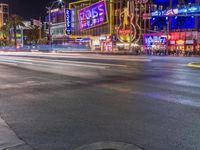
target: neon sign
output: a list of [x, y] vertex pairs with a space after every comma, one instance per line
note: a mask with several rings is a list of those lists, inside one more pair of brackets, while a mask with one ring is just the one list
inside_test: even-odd
[[123, 30], [119, 30], [119, 34], [123, 35], [127, 36], [126, 35], [130, 36], [131, 30], [129, 28], [128, 30], [124, 29], [125, 30], [121, 29]]
[[190, 6], [182, 8], [177, 8], [168, 10], [160, 11], [156, 11], [151, 13], [151, 16], [156, 16], [154, 17], [159, 16], [171, 16], [181, 14], [193, 14], [200, 13], [200, 6], [191, 6], [189, 7]]
[[70, 9], [66, 9], [65, 11], [66, 23], [65, 27], [66, 25], [66, 34], [69, 35], [71, 34], [71, 10]]
[[[118, 38], [120, 42], [129, 42], [134, 40], [136, 36], [136, 31], [137, 33], [135, 25], [131, 22], [133, 22], [133, 17], [130, 16], [128, 12], [129, 8], [124, 8], [124, 9], [120, 15], [119, 13], [120, 17], [120, 24], [117, 30], [117, 38]], [[131, 17], [131, 21], [130, 23], [129, 17]]]
[[144, 45], [147, 47], [152, 47], [154, 45], [166, 45], [167, 43], [167, 36], [165, 35], [154, 35], [148, 34], [150, 35], [146, 34], [148, 35], [144, 35]]
[[182, 45], [186, 42], [182, 40], [179, 40], [175, 42], [177, 43], [175, 44], [180, 45]]
[[165, 17], [166, 16], [170, 16], [178, 14], [178, 9], [171, 9], [164, 12]]
[[104, 1], [101, 1], [99, 2], [84, 8], [80, 10], [79, 11], [80, 28], [82, 29], [86, 29], [92, 27], [106, 23], [107, 23], [108, 19], [107, 16], [106, 5]]

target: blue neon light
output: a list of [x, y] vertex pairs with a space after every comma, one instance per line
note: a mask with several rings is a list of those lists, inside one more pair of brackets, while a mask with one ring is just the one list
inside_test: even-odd
[[154, 0], [153, 2], [156, 4], [165, 3], [169, 3], [169, 0]]
[[66, 23], [66, 34], [69, 35], [71, 34], [71, 21], [72, 17], [71, 16], [72, 14], [70, 9], [66, 9], [65, 11]]
[[181, 14], [179, 15], [184, 14], [195, 14], [200, 13], [200, 5], [198, 6], [193, 6], [182, 8], [176, 8], [172, 10], [173, 9], [161, 11], [156, 11], [151, 13], [151, 16], [156, 16], [154, 17], [159, 16], [167, 16], [176, 15]]
[[[200, 17], [199, 15], [198, 18], [198, 22], [200, 22]], [[200, 28], [200, 23], [198, 24], [198, 28]]]
[[188, 17], [190, 16], [186, 17], [181, 16], [177, 17], [178, 16], [172, 18], [172, 24], [171, 28], [174, 29], [193, 29], [195, 26], [195, 21], [194, 17]]

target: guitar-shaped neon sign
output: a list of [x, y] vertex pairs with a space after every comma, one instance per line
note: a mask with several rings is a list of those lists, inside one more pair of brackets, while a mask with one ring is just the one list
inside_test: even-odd
[[129, 7], [125, 8], [124, 8], [123, 12], [120, 15], [120, 24], [118, 28], [117, 33], [118, 39], [122, 42], [129, 42], [134, 40], [136, 36], [136, 28], [134, 24], [133, 25], [134, 16], [130, 11], [130, 6], [128, 1], [127, 6]]

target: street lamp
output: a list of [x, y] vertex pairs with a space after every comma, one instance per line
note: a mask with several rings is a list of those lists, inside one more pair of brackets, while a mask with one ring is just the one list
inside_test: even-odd
[[62, 0], [58, 0], [54, 1], [50, 7], [46, 7], [46, 8], [48, 11], [48, 18], [49, 32], [48, 30], [49, 36], [48, 34], [49, 38], [49, 44], [51, 44], [51, 11], [55, 4], [59, 4], [63, 5], [64, 1]]

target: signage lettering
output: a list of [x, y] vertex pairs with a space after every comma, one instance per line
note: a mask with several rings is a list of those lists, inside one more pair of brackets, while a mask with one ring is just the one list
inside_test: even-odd
[[100, 2], [94, 4], [80, 10], [79, 13], [80, 27], [81, 29], [85, 29], [98, 25], [102, 24], [106, 22], [107, 22], [106, 6], [104, 1], [100, 1]]
[[69, 35], [71, 34], [71, 10], [70, 9], [66, 9], [65, 13], [66, 17], [66, 34]]
[[167, 36], [145, 36], [145, 44], [147, 47], [151, 47], [153, 45], [166, 45], [167, 41]]

